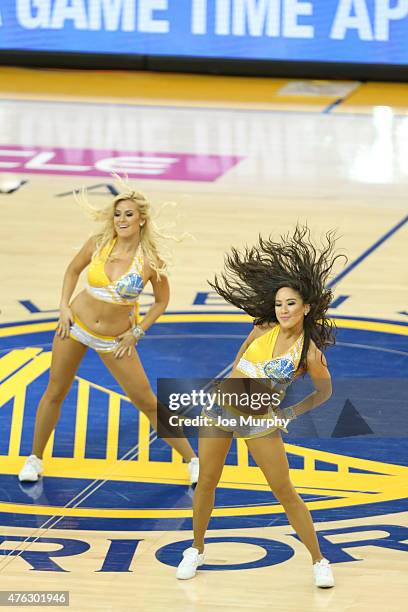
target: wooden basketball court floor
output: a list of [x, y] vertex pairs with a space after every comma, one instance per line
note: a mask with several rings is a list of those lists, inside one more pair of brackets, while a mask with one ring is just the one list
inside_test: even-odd
[[[407, 601], [407, 347], [408, 300], [407, 275], [408, 89], [405, 84], [353, 83], [160, 74], [64, 71], [0, 68], [0, 231], [1, 235], [0, 406], [0, 563], [2, 590], [69, 591], [71, 610], [176, 610], [182, 612], [214, 610], [328, 610], [332, 611], [403, 610]], [[251, 327], [249, 319], [216, 298], [205, 281], [221, 268], [225, 250], [255, 242], [259, 232], [276, 236], [291, 229], [297, 221], [308, 222], [316, 237], [335, 227], [349, 263], [337, 269], [332, 284], [336, 297], [330, 312], [338, 327], [338, 344], [327, 353], [336, 391], [327, 405], [302, 418], [285, 440], [294, 484], [312, 511], [324, 554], [331, 560], [336, 578], [335, 589], [320, 591], [312, 585], [310, 560], [241, 442], [233, 444], [216, 498], [216, 509], [208, 531], [206, 564], [193, 581], [176, 581], [174, 573], [181, 553], [191, 539], [191, 497], [185, 466], [148, 428], [93, 352], [88, 352], [63, 407], [61, 420], [45, 452], [46, 475], [35, 485], [21, 485], [15, 476], [30, 450], [37, 402], [46, 385], [64, 267], [93, 229], [73, 201], [72, 190], [86, 185], [93, 201], [105, 203], [116, 189], [109, 173], [114, 170], [124, 173], [157, 204], [175, 200], [179, 207], [169, 208], [164, 217], [195, 236], [176, 245], [171, 279], [172, 295], [168, 311], [140, 344], [140, 356], [154, 388], [158, 377], [208, 377], [228, 372], [236, 350]], [[147, 292], [142, 301], [142, 311], [152, 298]]]

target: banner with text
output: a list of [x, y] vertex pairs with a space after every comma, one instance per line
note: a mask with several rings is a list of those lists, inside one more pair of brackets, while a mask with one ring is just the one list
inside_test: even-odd
[[2, 0], [0, 7], [0, 49], [69, 52], [149, 55], [299, 61], [313, 61], [408, 65], [408, 0]]

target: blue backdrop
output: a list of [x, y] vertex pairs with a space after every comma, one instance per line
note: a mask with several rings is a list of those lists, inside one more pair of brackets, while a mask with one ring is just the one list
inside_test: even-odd
[[408, 0], [0, 0], [0, 49], [131, 54], [196, 56], [197, 57], [345, 62], [387, 64], [408, 64]]

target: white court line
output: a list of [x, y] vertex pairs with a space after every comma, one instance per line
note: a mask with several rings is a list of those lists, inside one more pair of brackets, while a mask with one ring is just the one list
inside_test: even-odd
[[402, 351], [394, 349], [391, 349], [383, 347], [379, 347], [370, 345], [354, 343], [340, 342], [336, 342], [336, 345], [354, 348], [360, 348], [364, 349], [390, 353], [404, 356], [408, 356], [408, 351]]

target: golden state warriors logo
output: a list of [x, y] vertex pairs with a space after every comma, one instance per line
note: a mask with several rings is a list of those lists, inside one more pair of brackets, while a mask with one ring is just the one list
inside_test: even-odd
[[[63, 406], [61, 417], [44, 455], [46, 476], [34, 485], [24, 486], [15, 477], [31, 448], [37, 404], [47, 385], [55, 320], [3, 325], [0, 329], [0, 451], [2, 458], [0, 513], [2, 524], [30, 526], [58, 517], [58, 526], [82, 529], [190, 529], [192, 512], [186, 469], [181, 460], [149, 427], [147, 419], [132, 405], [93, 351], [88, 351]], [[407, 494], [408, 467], [398, 463], [399, 449], [408, 443], [398, 422], [403, 392], [396, 376], [408, 354], [405, 350], [408, 328], [405, 324], [345, 319], [336, 319], [339, 330], [338, 343], [330, 356], [334, 380], [344, 378], [355, 383], [332, 406], [319, 408], [311, 421], [305, 420], [297, 434], [285, 440], [294, 485], [319, 520], [328, 520], [341, 509], [343, 518], [398, 511], [404, 507]], [[226, 375], [230, 361], [249, 329], [247, 316], [238, 314], [166, 314], [140, 344], [140, 356], [153, 386], [157, 377], [208, 377]], [[243, 440], [235, 440], [225, 466], [212, 519], [211, 527], [269, 526], [272, 514], [276, 525], [283, 516], [283, 509], [273, 497], [260, 472], [254, 465]], [[394, 392], [388, 409], [402, 435], [380, 435], [391, 431], [364, 409], [364, 403], [374, 405], [373, 377], [379, 374]], [[360, 398], [362, 388], [372, 397]]]

